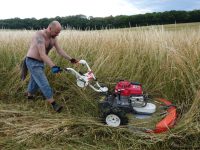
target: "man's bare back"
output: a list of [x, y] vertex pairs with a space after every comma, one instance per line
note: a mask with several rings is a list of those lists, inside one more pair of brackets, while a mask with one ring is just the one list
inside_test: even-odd
[[55, 44], [55, 39], [56, 38], [48, 37], [46, 32], [44, 31], [46, 30], [41, 30], [37, 32], [36, 32], [35, 36], [32, 39], [30, 47], [27, 54], [27, 57], [35, 58], [36, 59], [42, 61], [42, 57], [41, 59], [40, 54], [39, 52], [40, 48], [38, 48], [38, 43], [39, 45], [43, 44], [46, 54], [48, 54], [51, 49]]

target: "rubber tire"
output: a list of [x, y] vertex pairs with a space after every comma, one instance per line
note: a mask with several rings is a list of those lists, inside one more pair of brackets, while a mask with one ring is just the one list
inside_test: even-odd
[[109, 108], [111, 109], [107, 112], [103, 114], [103, 121], [106, 125], [107, 124], [106, 121], [106, 117], [111, 114], [113, 114], [119, 117], [121, 121], [120, 124], [121, 125], [127, 125], [128, 123], [128, 117], [126, 115], [125, 111], [122, 110], [116, 107], [111, 107], [113, 108]]

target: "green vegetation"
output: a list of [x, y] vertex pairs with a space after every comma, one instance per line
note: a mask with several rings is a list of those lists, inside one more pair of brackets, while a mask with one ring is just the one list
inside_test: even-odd
[[84, 15], [80, 15], [61, 17], [58, 16], [54, 18], [43, 18], [38, 20], [34, 18], [28, 18], [24, 19], [16, 18], [0, 20], [0, 28], [7, 29], [41, 29], [46, 27], [52, 20], [56, 20], [60, 22], [63, 26], [65, 28], [77, 29], [84, 30], [108, 29], [134, 27], [144, 26], [155, 25], [172, 24], [177, 23], [181, 23], [200, 22], [200, 10], [186, 11], [179, 11], [171, 10], [173, 11], [157, 12], [134, 15], [129, 16], [123, 15], [112, 17], [114, 16], [102, 17], [87, 17]]
[[[36, 101], [28, 101], [24, 95], [28, 82], [28, 78], [24, 81], [20, 81], [20, 64], [27, 51], [32, 36], [34, 32], [25, 30], [19, 31], [1, 30], [0, 33], [0, 135], [0, 149], [88, 149], [108, 149], [106, 150], [124, 149], [198, 149], [200, 146], [199, 142], [200, 138], [200, 90], [200, 32], [199, 23], [192, 28], [184, 24], [172, 29], [174, 25], [166, 26], [152, 26], [145, 28], [130, 28], [117, 30], [85, 31], [67, 30], [63, 31], [59, 37], [59, 43], [67, 53], [76, 58], [87, 60], [98, 79], [112, 90], [118, 80], [124, 79], [141, 82], [145, 91], [154, 96], [161, 97], [171, 100], [177, 106], [179, 115], [176, 126], [168, 132], [161, 134], [149, 134], [132, 130], [130, 126], [124, 126], [117, 128], [111, 128], [101, 123], [98, 113], [98, 105], [97, 101], [101, 97], [89, 88], [81, 89], [76, 86], [74, 77], [64, 72], [58, 75], [51, 74], [49, 67], [46, 67], [46, 72], [49, 80], [54, 90], [55, 98], [59, 103], [63, 103], [65, 108], [62, 113], [56, 114], [45, 101], [38, 91]], [[52, 51], [49, 55], [55, 63], [62, 67], [75, 67]], [[82, 70], [81, 65], [75, 69]]]

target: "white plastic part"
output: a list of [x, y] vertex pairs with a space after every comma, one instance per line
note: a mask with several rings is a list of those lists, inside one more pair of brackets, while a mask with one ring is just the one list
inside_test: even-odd
[[[91, 70], [89, 66], [85, 60], [80, 60], [79, 63], [86, 66], [88, 70], [88, 72], [82, 75], [72, 68], [65, 68], [66, 71], [69, 72], [75, 76], [77, 80], [77, 85], [82, 88], [83, 88], [89, 85], [91, 88], [97, 92], [107, 92], [108, 90], [108, 88], [106, 87], [101, 87], [96, 79], [96, 78]], [[92, 86], [91, 82], [88, 81], [91, 81], [92, 80], [96, 81]]]
[[138, 119], [147, 119], [153, 117], [151, 115], [147, 115], [139, 114], [135, 114], [134, 117]]
[[146, 106], [142, 107], [133, 107], [133, 108], [137, 113], [144, 114], [153, 114], [156, 110], [156, 105], [151, 103], [147, 103]]
[[88, 63], [84, 60], [79, 60], [81, 61], [77, 62], [83, 65], [87, 64]]
[[108, 90], [108, 88], [106, 87], [100, 87], [100, 89], [99, 90], [103, 92], [107, 92]]
[[116, 127], [120, 126], [121, 120], [117, 115], [113, 114], [109, 114], [106, 118], [106, 120], [105, 120], [107, 125], [112, 127]]
[[88, 84], [87, 82], [82, 81], [78, 79], [77, 80], [77, 85], [82, 88], [86, 87]]
[[99, 92], [107, 92], [108, 90], [108, 88], [106, 87], [102, 87], [99, 85], [97, 83], [95, 88], [93, 85], [89, 84], [89, 85], [94, 91]]

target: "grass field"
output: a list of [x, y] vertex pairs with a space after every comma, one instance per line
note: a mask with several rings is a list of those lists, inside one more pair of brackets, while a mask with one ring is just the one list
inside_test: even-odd
[[[46, 71], [49, 81], [53, 88], [54, 92], [54, 98], [60, 103], [64, 104], [64, 111], [57, 115], [46, 102], [39, 91], [35, 101], [28, 101], [24, 96], [27, 86], [29, 77], [24, 81], [20, 81], [20, 64], [27, 51], [32, 36], [35, 31], [28, 31], [0, 30], [0, 149], [68, 149], [100, 149], [104, 150], [129, 149], [143, 149], [147, 150], [164, 149], [199, 149], [200, 131], [200, 28], [200, 23], [194, 24], [180, 24], [173, 25], [141, 27], [126, 29], [118, 29], [95, 31], [82, 31], [68, 30], [62, 31], [58, 39], [61, 46], [69, 55], [78, 59], [86, 59], [96, 75], [101, 82], [107, 85], [109, 89], [113, 89], [117, 81], [124, 79], [141, 82], [145, 91], [151, 95], [168, 99], [174, 103], [177, 107], [179, 115], [175, 127], [162, 134], [149, 134], [130, 130], [129, 126], [124, 126], [117, 128], [109, 127], [101, 123], [98, 111], [98, 100], [100, 96], [89, 88], [81, 89], [77, 87], [73, 76], [64, 72], [58, 75], [51, 74], [49, 66], [46, 67]], [[57, 65], [63, 67], [75, 67], [52, 51], [49, 55]], [[81, 70], [81, 66], [75, 68]]]

